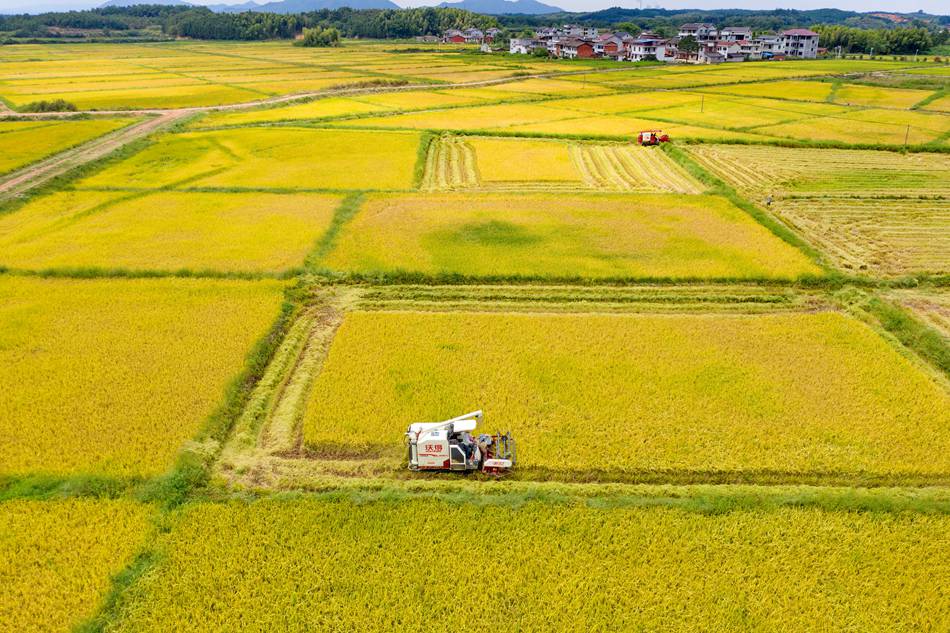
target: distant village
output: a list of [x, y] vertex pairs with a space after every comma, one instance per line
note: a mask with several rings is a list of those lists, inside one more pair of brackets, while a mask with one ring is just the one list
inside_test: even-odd
[[[509, 40], [509, 52], [515, 54], [533, 54], [542, 50], [552, 57], [565, 58], [605, 58], [620, 61], [655, 61], [679, 63], [710, 64], [766, 59], [815, 58], [825, 50], [819, 48], [819, 34], [807, 29], [792, 29], [776, 34], [753, 36], [751, 28], [740, 26], [718, 28], [709, 23], [688, 23], [681, 26], [676, 37], [666, 39], [648, 31], [635, 36], [625, 32], [601, 32], [598, 28], [578, 25], [538, 28], [533, 38], [514, 38]], [[443, 36], [442, 41], [486, 45], [498, 39], [500, 33], [499, 29], [480, 30], [448, 30]]]

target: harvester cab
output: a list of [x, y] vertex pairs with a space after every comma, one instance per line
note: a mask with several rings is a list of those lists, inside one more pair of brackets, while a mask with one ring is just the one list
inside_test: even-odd
[[659, 145], [660, 143], [669, 142], [670, 139], [668, 135], [656, 130], [651, 130], [647, 131], [641, 131], [637, 137], [637, 143], [642, 146], [648, 146]]
[[510, 471], [515, 465], [515, 443], [509, 432], [473, 436], [472, 432], [483, 419], [483, 414], [480, 410], [441, 422], [429, 423], [412, 423], [406, 431], [406, 442], [408, 449], [408, 468], [414, 471], [480, 471], [490, 474], [499, 475]]

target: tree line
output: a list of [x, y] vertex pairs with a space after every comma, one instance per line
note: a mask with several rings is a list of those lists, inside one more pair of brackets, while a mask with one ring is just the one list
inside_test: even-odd
[[343, 37], [388, 39], [440, 34], [450, 28], [488, 28], [499, 25], [496, 18], [458, 9], [428, 7], [408, 9], [355, 10], [347, 8], [295, 14], [280, 14], [257, 12], [231, 13], [215, 13], [204, 7], [190, 7], [151, 5], [138, 5], [131, 7], [112, 7], [89, 10], [30, 15], [0, 16], [0, 31], [27, 38], [50, 37], [49, 27], [114, 31], [125, 32], [158, 27], [165, 36], [217, 40], [260, 40], [293, 38], [305, 29], [335, 29]]
[[840, 45], [842, 53], [913, 54], [918, 51], [923, 53], [935, 46], [947, 43], [948, 35], [946, 30], [933, 31], [922, 27], [911, 27], [888, 29], [861, 29], [837, 25], [816, 25], [811, 28], [819, 34], [820, 44], [832, 51]]

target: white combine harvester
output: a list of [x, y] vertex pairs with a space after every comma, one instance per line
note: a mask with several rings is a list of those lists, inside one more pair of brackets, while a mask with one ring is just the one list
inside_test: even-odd
[[409, 426], [406, 435], [409, 469], [415, 471], [478, 471], [498, 475], [508, 472], [515, 466], [515, 443], [510, 433], [482, 434], [475, 438], [472, 433], [484, 415], [480, 410], [441, 422], [431, 423], [414, 423]]

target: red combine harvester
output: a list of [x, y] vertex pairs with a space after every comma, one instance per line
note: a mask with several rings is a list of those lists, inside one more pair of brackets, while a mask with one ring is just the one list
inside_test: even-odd
[[670, 141], [669, 136], [657, 130], [652, 130], [648, 131], [643, 131], [638, 134], [637, 139], [638, 144], [642, 146], [649, 146], [658, 145], [661, 143]]

